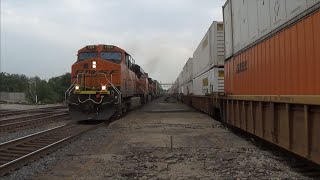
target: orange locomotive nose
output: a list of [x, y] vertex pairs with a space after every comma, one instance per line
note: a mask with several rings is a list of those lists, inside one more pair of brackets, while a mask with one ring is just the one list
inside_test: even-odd
[[[107, 78], [115, 84], [120, 85], [120, 74], [121, 66], [118, 64], [98, 58], [90, 58], [92, 59], [85, 60], [77, 63], [72, 66], [72, 75], [74, 79], [74, 80], [79, 79], [81, 79], [79, 83], [80, 86], [86, 90], [106, 90], [108, 87], [106, 87], [109, 83], [110, 84], [106, 78]], [[106, 89], [103, 89], [105, 86]], [[81, 78], [78, 77], [80, 76]]]

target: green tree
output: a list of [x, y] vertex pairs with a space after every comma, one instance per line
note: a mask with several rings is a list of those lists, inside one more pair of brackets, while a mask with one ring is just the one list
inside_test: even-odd
[[38, 102], [47, 103], [56, 103], [64, 101], [64, 94], [70, 85], [71, 78], [71, 74], [67, 73], [60, 76], [51, 78], [47, 81], [40, 78], [36, 76], [37, 77], [28, 78], [27, 76], [18, 74], [11, 74], [2, 72], [0, 75], [0, 91], [5, 92], [25, 92], [31, 103], [32, 102], [35, 102], [35, 96], [37, 94]]
[[49, 85], [53, 90], [56, 94], [56, 99], [58, 102], [62, 102], [64, 99], [64, 94], [65, 92], [69, 87], [71, 83], [71, 75], [70, 73], [66, 73], [66, 74], [56, 77], [49, 79], [48, 83]]
[[15, 74], [11, 74], [3, 72], [1, 72], [0, 75], [0, 85], [1, 83], [0, 90], [2, 92], [27, 92], [28, 90], [28, 79], [25, 75]]

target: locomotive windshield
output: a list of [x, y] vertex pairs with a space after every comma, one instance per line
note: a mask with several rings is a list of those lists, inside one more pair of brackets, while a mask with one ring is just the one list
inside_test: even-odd
[[78, 61], [80, 61], [91, 58], [97, 58], [98, 56], [97, 52], [83, 52], [81, 53], [80, 53], [78, 57]]
[[121, 53], [115, 52], [101, 52], [100, 55], [102, 59], [113, 62], [119, 64], [121, 63]]

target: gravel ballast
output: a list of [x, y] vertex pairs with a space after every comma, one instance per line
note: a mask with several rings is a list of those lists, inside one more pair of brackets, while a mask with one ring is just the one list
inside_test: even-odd
[[[124, 117], [107, 125], [85, 133], [73, 142], [45, 157], [5, 177], [5, 179], [121, 179], [310, 179], [297, 173], [270, 151], [259, 148], [250, 140], [242, 138], [231, 132], [221, 124], [208, 116], [198, 112], [172, 99], [168, 100], [159, 99], [137, 110], [131, 112]], [[172, 109], [184, 110], [180, 112], [172, 112]], [[162, 109], [161, 113], [153, 112]]]

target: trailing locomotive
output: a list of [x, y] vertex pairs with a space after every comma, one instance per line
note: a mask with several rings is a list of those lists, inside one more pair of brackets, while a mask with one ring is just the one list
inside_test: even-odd
[[110, 45], [90, 45], [79, 50], [77, 56], [78, 56], [77, 61], [73, 64], [71, 69], [72, 79], [72, 84], [64, 95], [69, 106], [69, 111], [73, 119], [80, 120], [86, 120], [90, 119], [97, 120], [107, 120], [116, 113], [119, 116], [128, 110], [132, 101], [140, 98], [142, 104], [146, 102], [149, 94], [154, 94], [157, 92], [150, 92], [148, 75], [140, 66], [136, 64], [133, 58], [124, 50], [116, 46]]

